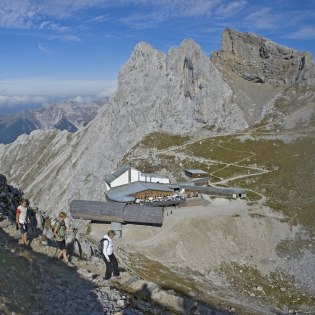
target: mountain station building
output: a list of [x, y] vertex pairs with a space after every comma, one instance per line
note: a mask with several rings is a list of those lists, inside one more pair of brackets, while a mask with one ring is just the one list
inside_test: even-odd
[[171, 183], [168, 177], [164, 175], [153, 174], [149, 173], [143, 173], [136, 169], [128, 165], [122, 165], [121, 167], [105, 178], [106, 188], [107, 191], [115, 187], [135, 182], [161, 183], [166, 184]]

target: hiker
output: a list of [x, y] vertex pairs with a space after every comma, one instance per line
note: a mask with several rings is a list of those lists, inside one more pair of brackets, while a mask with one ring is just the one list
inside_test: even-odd
[[28, 227], [28, 231], [29, 235], [34, 235], [34, 234], [36, 230], [37, 223], [36, 216], [36, 211], [35, 209], [30, 207], [30, 204], [28, 199], [26, 199], [28, 212], [27, 218], [28, 216], [28, 223], [29, 223]]
[[22, 235], [21, 239], [19, 240], [19, 244], [25, 245], [28, 246], [29, 244], [27, 233], [28, 231], [28, 215], [27, 200], [25, 199], [21, 199], [18, 207], [16, 210], [16, 223]]
[[105, 262], [106, 266], [106, 271], [105, 275], [104, 280], [109, 280], [112, 276], [113, 273], [113, 279], [117, 280], [121, 279], [120, 274], [118, 268], [118, 263], [116, 258], [113, 252], [113, 239], [116, 234], [114, 230], [109, 230], [107, 234], [103, 238], [103, 258]]
[[58, 219], [54, 225], [53, 229], [53, 233], [57, 244], [58, 252], [57, 258], [59, 259], [62, 257], [65, 263], [70, 266], [74, 265], [68, 260], [65, 239], [66, 230], [67, 228], [65, 223], [66, 213], [64, 212], [60, 212], [58, 218]]

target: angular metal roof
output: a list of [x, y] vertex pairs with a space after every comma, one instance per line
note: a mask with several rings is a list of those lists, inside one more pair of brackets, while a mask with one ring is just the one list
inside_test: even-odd
[[187, 189], [189, 189], [206, 193], [222, 195], [242, 194], [246, 194], [246, 190], [241, 188], [232, 188], [218, 187], [198, 186], [190, 184], [179, 184], [180, 188]]
[[202, 170], [196, 169], [187, 169], [183, 170], [191, 173], [194, 174], [208, 174], [208, 173]]
[[143, 206], [135, 205], [126, 205], [125, 203], [109, 202], [96, 201], [78, 200], [73, 200], [70, 204], [70, 210], [71, 216], [75, 219], [81, 219], [99, 221], [107, 222], [136, 223], [151, 224], [162, 225], [163, 221], [163, 207], [152, 207], [144, 205]]
[[137, 223], [158, 224], [162, 224], [163, 220], [163, 207], [154, 207], [143, 205], [141, 206], [133, 204], [135, 205], [126, 205], [125, 209], [124, 218], [126, 222]]
[[120, 167], [115, 171], [111, 174], [106, 177], [105, 178], [105, 182], [109, 184], [111, 183], [120, 176], [127, 171], [128, 171], [128, 170], [130, 166], [128, 165], [123, 165]]
[[73, 218], [78, 219], [83, 219], [101, 221], [107, 221], [124, 222], [124, 210], [125, 204], [122, 203], [110, 202], [94, 201], [84, 200], [73, 200], [70, 204], [70, 212]]
[[135, 197], [129, 196], [131, 195], [148, 190], [155, 190], [160, 191], [173, 192], [173, 190], [169, 188], [168, 184], [155, 183], [138, 181], [139, 182], [134, 182], [127, 184], [115, 187], [110, 190], [105, 192], [106, 195], [110, 200], [118, 202], [131, 202], [135, 201]]

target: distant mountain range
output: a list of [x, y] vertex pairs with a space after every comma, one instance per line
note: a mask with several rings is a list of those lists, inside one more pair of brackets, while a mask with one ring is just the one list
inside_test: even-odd
[[16, 140], [18, 136], [25, 134], [29, 134], [33, 131], [38, 129], [45, 130], [51, 129], [66, 130], [70, 132], [75, 132], [82, 127], [88, 124], [97, 114], [99, 108], [108, 102], [108, 98], [104, 98], [104, 99], [83, 104], [73, 101], [66, 101], [61, 103], [43, 107], [38, 110], [24, 110], [14, 115], [6, 116], [0, 116], [0, 143], [7, 144]]

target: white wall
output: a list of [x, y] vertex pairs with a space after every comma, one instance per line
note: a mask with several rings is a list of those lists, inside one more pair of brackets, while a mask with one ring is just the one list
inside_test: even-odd
[[159, 182], [160, 183], [166, 184], [170, 183], [169, 179], [164, 177], [159, 177], [158, 175], [154, 175], [140, 174], [139, 181], [142, 181], [155, 183]]
[[134, 182], [139, 181], [139, 177], [141, 173], [141, 172], [135, 169], [131, 168], [131, 182]]
[[106, 183], [106, 191], [109, 191], [110, 189], [109, 185]]
[[[169, 179], [164, 177], [160, 177], [157, 175], [153, 175], [141, 174], [141, 172], [133, 168], [131, 168], [131, 182], [143, 181], [148, 182], [157, 183], [157, 182], [165, 184], [171, 183]], [[111, 187], [106, 183], [106, 188], [107, 192], [111, 188], [127, 184], [128, 184], [129, 178], [129, 174], [128, 170], [122, 174], [111, 183]]]
[[[129, 174], [128, 170], [122, 174], [111, 183], [111, 188], [119, 186], [126, 184], [128, 184], [129, 180]], [[139, 181], [138, 180], [140, 172], [138, 170], [131, 168], [131, 182]]]

